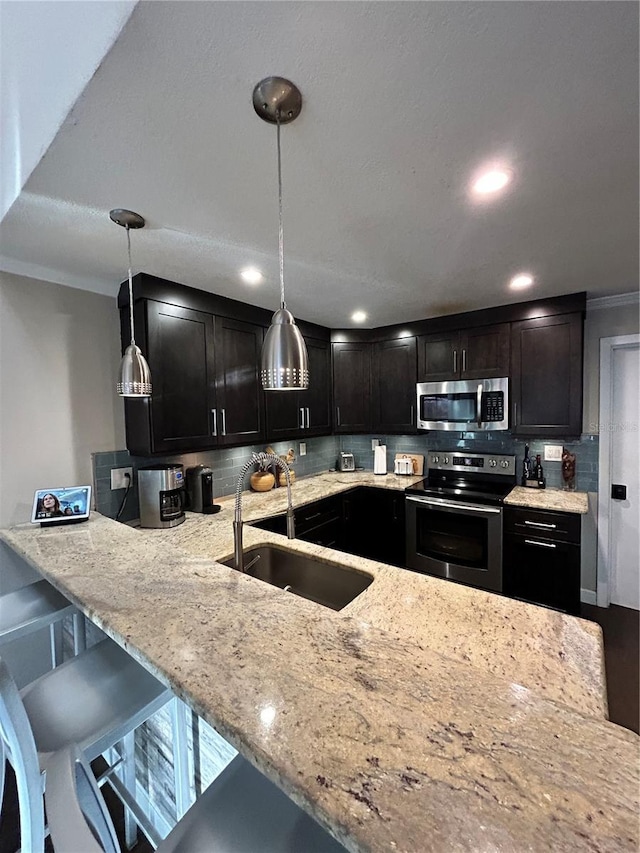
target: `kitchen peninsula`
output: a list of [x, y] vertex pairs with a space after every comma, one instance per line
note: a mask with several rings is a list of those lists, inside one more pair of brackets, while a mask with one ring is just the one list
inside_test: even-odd
[[[136, 531], [95, 514], [87, 525], [49, 531], [26, 525], [0, 532], [3, 540], [79, 605], [99, 626], [155, 672], [242, 753], [352, 850], [606, 850], [637, 850], [638, 737], [606, 721], [598, 629], [576, 619], [442, 581], [406, 573], [407, 584], [398, 589], [396, 569], [296, 540], [285, 544], [369, 572], [375, 580], [366, 592], [338, 614], [215, 563], [232, 553], [231, 505], [213, 518], [191, 516], [173, 531]], [[354, 484], [343, 476], [328, 474], [294, 486], [295, 501], [304, 503]], [[246, 496], [245, 519], [250, 520], [280, 511], [283, 491], [265, 496]], [[475, 607], [477, 635], [467, 644], [442, 641], [461, 633], [455, 608]], [[285, 541], [276, 534], [246, 527], [245, 546]], [[563, 641], [576, 663], [572, 674], [547, 653]], [[375, 486], [404, 488], [407, 479], [387, 476]], [[388, 600], [392, 617], [384, 624], [384, 599]], [[546, 677], [537, 662], [548, 656]], [[544, 678], [555, 687], [542, 693]], [[502, 640], [513, 637], [510, 649]]]

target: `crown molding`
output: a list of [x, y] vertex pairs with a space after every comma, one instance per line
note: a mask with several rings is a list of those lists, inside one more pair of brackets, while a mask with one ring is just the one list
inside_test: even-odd
[[587, 299], [586, 308], [589, 311], [604, 309], [628, 305], [636, 305], [640, 304], [640, 291], [633, 291], [633, 292], [596, 298], [591, 299]]

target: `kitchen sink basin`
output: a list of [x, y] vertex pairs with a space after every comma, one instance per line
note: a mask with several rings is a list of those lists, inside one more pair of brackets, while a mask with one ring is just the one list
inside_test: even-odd
[[[263, 546], [249, 549], [244, 552], [245, 573], [253, 577], [335, 610], [340, 610], [365, 590], [374, 581], [372, 576], [361, 572], [339, 566], [302, 554], [293, 552], [274, 546]], [[233, 558], [222, 563], [233, 568]]]

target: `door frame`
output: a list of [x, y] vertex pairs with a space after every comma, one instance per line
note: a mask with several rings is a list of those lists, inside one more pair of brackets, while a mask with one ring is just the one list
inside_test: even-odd
[[599, 422], [598, 426], [599, 440], [598, 507], [597, 530], [597, 606], [602, 607], [610, 607], [610, 568], [612, 564], [612, 544], [610, 534], [610, 477], [613, 431], [601, 427], [611, 423], [613, 414], [613, 355], [616, 350], [633, 348], [640, 345], [640, 333], [602, 338], [600, 342], [600, 381], [599, 404]]

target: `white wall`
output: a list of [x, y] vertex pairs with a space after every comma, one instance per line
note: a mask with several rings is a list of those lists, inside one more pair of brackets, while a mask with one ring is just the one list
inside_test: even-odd
[[114, 298], [10, 274], [0, 273], [0, 527], [8, 526], [29, 520], [34, 491], [38, 488], [92, 483], [91, 452], [120, 449], [125, 446], [123, 403], [114, 392], [120, 358], [120, 341], [118, 311]]
[[[584, 331], [585, 335], [584, 346], [584, 384], [583, 433], [597, 433], [599, 417], [600, 363], [600, 338], [619, 335], [638, 334], [640, 330], [640, 302], [632, 296], [588, 300]], [[615, 304], [618, 298], [623, 304]]]

